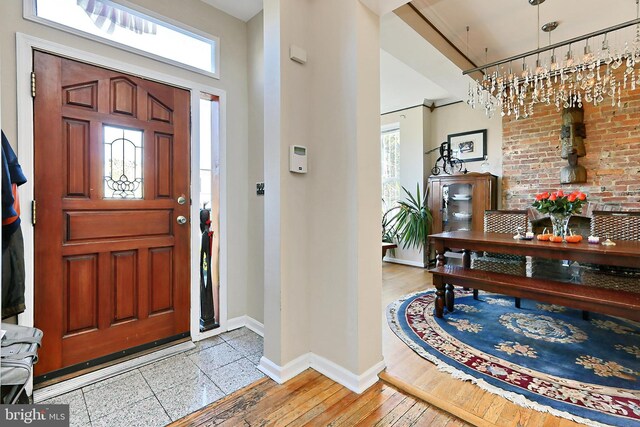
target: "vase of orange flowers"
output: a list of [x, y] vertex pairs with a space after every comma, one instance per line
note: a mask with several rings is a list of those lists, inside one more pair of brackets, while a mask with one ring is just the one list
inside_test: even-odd
[[569, 234], [568, 227], [569, 218], [573, 214], [581, 212], [583, 204], [586, 202], [587, 197], [584, 193], [577, 191], [567, 194], [560, 190], [556, 192], [546, 192], [535, 195], [536, 199], [532, 206], [537, 209], [540, 213], [548, 214], [551, 220], [553, 229], [553, 234], [563, 238]]

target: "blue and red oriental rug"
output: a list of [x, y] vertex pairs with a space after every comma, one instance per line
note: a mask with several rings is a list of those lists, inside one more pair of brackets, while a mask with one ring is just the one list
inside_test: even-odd
[[523, 299], [521, 309], [514, 308], [514, 298], [481, 292], [479, 300], [474, 300], [470, 292], [456, 290], [456, 302], [454, 313], [445, 312], [444, 320], [433, 317], [435, 295], [434, 290], [411, 295], [393, 303], [387, 309], [388, 323], [397, 336], [421, 356], [457, 378], [471, 381], [487, 391], [498, 394], [519, 405], [595, 426], [640, 426], [640, 324], [628, 320], [592, 313], [589, 322], [582, 319], [581, 311]]

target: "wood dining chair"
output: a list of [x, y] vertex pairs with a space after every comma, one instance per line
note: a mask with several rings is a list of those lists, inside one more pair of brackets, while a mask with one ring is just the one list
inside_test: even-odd
[[[531, 226], [528, 218], [527, 211], [521, 210], [487, 210], [484, 214], [484, 232], [503, 233], [514, 235], [519, 231], [523, 234], [530, 230]], [[471, 268], [513, 275], [526, 276], [526, 257], [522, 256], [508, 254], [484, 252], [476, 255], [471, 258]], [[516, 308], [520, 308], [520, 298], [515, 298]], [[475, 299], [478, 299], [478, 290], [474, 289], [473, 294]]]

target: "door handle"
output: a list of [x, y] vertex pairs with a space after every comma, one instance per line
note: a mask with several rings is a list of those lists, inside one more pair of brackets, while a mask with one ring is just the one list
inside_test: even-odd
[[186, 202], [186, 197], [183, 195], [182, 195], [177, 198], [177, 203], [180, 205], [184, 205]]
[[183, 225], [187, 222], [187, 218], [184, 216], [181, 215], [177, 217], [176, 220], [178, 224]]

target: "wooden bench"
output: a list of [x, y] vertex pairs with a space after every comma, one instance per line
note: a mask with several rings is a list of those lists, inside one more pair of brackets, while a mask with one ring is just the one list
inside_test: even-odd
[[481, 270], [474, 270], [458, 266], [448, 265], [442, 265], [429, 270], [433, 275], [433, 283], [436, 288], [436, 317], [443, 317], [445, 304], [451, 313], [454, 309], [453, 285], [461, 286], [554, 304], [595, 312], [618, 316], [640, 322], [640, 293], [586, 286], [548, 280], [517, 276]]

